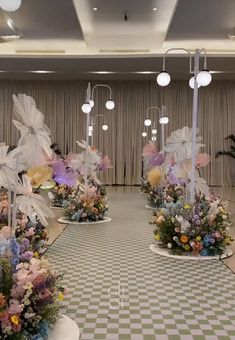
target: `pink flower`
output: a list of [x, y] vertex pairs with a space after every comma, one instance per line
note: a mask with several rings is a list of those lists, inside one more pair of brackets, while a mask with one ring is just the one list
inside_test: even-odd
[[2, 234], [3, 238], [8, 239], [10, 239], [12, 235], [12, 232], [10, 227], [6, 226], [4, 226], [1, 231], [1, 236]]
[[28, 237], [33, 236], [35, 233], [34, 228], [32, 227], [30, 228], [26, 231], [25, 236]]
[[198, 168], [201, 167], [206, 166], [210, 161], [210, 156], [206, 153], [199, 153], [197, 156], [196, 161], [196, 165]]
[[18, 304], [20, 303], [16, 300], [14, 299], [10, 301], [9, 313], [13, 315], [15, 314], [19, 314], [21, 313], [23, 309], [21, 305]]

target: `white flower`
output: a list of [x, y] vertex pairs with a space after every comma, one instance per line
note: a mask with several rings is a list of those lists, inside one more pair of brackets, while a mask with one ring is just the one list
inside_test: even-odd
[[46, 163], [46, 157], [51, 157], [52, 153], [51, 145], [50, 132], [49, 128], [44, 124], [44, 115], [36, 108], [36, 104], [33, 98], [29, 96], [23, 94], [19, 94], [17, 98], [14, 94], [13, 96], [14, 106], [14, 113], [16, 120], [14, 118], [13, 122], [16, 127], [20, 132], [21, 136], [18, 145], [20, 146], [24, 146], [24, 154], [25, 160], [30, 166], [34, 166]]
[[188, 220], [185, 219], [181, 216], [176, 216], [177, 221], [180, 223], [181, 227], [181, 233], [187, 233], [187, 232], [190, 228], [190, 224]]
[[[184, 127], [181, 129], [179, 129], [171, 133], [171, 136], [167, 138], [165, 148], [164, 146], [164, 151], [165, 151], [174, 157], [175, 161], [178, 162], [184, 160], [193, 158], [192, 157], [192, 131], [193, 130], [188, 127]], [[203, 138], [198, 136], [196, 139], [196, 151], [198, 154], [200, 147], [204, 146], [204, 145], [200, 143], [202, 139]]]
[[18, 178], [17, 173], [21, 171], [23, 169], [21, 164], [20, 161], [21, 148], [19, 147], [12, 151], [8, 153], [7, 154], [8, 150], [9, 147], [4, 144], [1, 144], [0, 147], [0, 187], [2, 186], [6, 188], [7, 188], [13, 185], [17, 185]]
[[227, 216], [226, 215], [222, 215], [222, 219], [225, 220], [227, 220]]
[[30, 178], [26, 175], [22, 175], [22, 184], [18, 184], [17, 190], [18, 194], [20, 194], [16, 199], [16, 203], [19, 208], [19, 210], [25, 214], [25, 215], [29, 216], [30, 220], [35, 221], [36, 217], [35, 214], [36, 214], [39, 220], [45, 225], [47, 225], [46, 217], [54, 217], [54, 215], [51, 210], [52, 209], [48, 208], [44, 200], [40, 195], [36, 194], [34, 194], [32, 190], [32, 186], [30, 182]]
[[167, 246], [170, 250], [172, 248], [172, 244], [170, 243], [168, 243]]

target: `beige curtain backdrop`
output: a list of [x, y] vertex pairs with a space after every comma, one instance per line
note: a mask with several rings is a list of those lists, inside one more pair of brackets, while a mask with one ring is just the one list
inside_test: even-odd
[[[108, 111], [104, 105], [109, 93], [105, 88], [96, 88], [95, 93], [95, 106], [92, 112], [93, 115], [100, 114], [106, 115], [109, 128], [105, 133], [101, 128], [102, 119], [98, 119], [94, 131], [94, 144], [104, 155], [108, 154], [114, 167], [102, 178], [107, 184], [134, 185], [140, 183], [142, 168], [141, 154], [143, 145], [148, 140], [141, 137], [146, 110], [150, 106], [159, 106], [165, 103], [170, 121], [166, 129], [166, 137], [174, 130], [187, 125], [191, 127], [192, 91], [189, 87], [187, 81], [180, 81], [172, 82], [167, 88], [160, 88], [155, 81], [115, 81], [106, 83], [112, 87], [113, 95], [116, 105], [114, 111]], [[87, 82], [80, 81], [0, 81], [0, 140], [12, 145], [17, 144], [19, 135], [12, 123], [12, 94], [24, 93], [33, 97], [39, 108], [45, 115], [47, 124], [51, 130], [52, 142], [57, 142], [64, 153], [79, 151], [76, 145], [76, 140], [85, 138], [85, 114], [80, 110], [85, 97]], [[235, 184], [234, 160], [223, 156], [215, 160], [215, 153], [219, 150], [229, 148], [230, 142], [223, 140], [228, 135], [235, 132], [235, 81], [215, 81], [206, 88], [199, 88], [199, 125], [206, 151], [211, 154], [211, 163], [202, 173], [211, 185], [230, 185]], [[157, 111], [152, 111], [151, 115], [152, 119], [158, 120]], [[158, 146], [160, 141], [160, 126], [158, 128]]]

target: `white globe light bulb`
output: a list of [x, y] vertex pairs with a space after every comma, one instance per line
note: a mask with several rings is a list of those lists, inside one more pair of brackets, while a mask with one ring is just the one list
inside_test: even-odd
[[94, 100], [92, 99], [90, 99], [89, 103], [92, 109], [94, 106]]
[[84, 103], [82, 106], [82, 111], [85, 113], [90, 113], [91, 109], [91, 107], [89, 103]]
[[146, 137], [147, 136], [147, 132], [142, 132], [142, 137]]
[[108, 130], [108, 125], [106, 124], [104, 124], [103, 123], [102, 128], [104, 131]]
[[204, 70], [200, 72], [199, 72], [196, 79], [198, 84], [202, 86], [206, 86], [209, 85], [212, 79], [212, 77], [208, 70]]
[[91, 131], [93, 131], [93, 126], [91, 125], [89, 125], [89, 131], [93, 132]]
[[163, 118], [162, 116], [159, 120], [159, 123], [163, 125], [166, 124], [168, 124], [169, 120], [169, 118], [165, 116]]
[[0, 7], [4, 10], [8, 12], [12, 12], [17, 10], [21, 5], [21, 0], [1, 0], [0, 3]]
[[156, 141], [157, 137], [156, 139], [156, 136], [152, 136], [151, 139], [153, 142]]
[[151, 125], [151, 121], [148, 117], [146, 120], [145, 118], [144, 125], [146, 126], [150, 126]]
[[[193, 89], [194, 89], [195, 79], [194, 75], [193, 77], [190, 78], [189, 82], [189, 86]], [[198, 88], [202, 85], [198, 84]]]
[[162, 86], [166, 86], [170, 83], [171, 79], [170, 75], [165, 71], [162, 71], [159, 75], [158, 73], [157, 80], [158, 85]]
[[157, 134], [157, 129], [152, 129], [152, 134], [155, 135]]
[[112, 100], [108, 100], [105, 105], [108, 110], [110, 110], [114, 109], [115, 105], [114, 101]]

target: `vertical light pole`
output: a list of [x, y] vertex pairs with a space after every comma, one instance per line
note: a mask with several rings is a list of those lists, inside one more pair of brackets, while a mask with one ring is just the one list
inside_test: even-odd
[[[194, 73], [193, 77], [191, 77], [189, 81], [189, 85], [193, 90], [193, 96], [192, 119], [192, 167], [191, 176], [190, 199], [190, 203], [194, 203], [195, 197], [195, 192], [196, 170], [195, 166], [196, 164], [196, 153], [197, 131], [198, 109], [198, 88], [201, 86], [206, 86], [210, 83], [212, 78], [207, 68], [207, 58], [205, 49], [196, 49], [194, 55], [194, 72], [192, 72], [192, 55], [189, 50], [182, 48], [173, 48], [166, 51], [163, 58], [163, 66], [162, 70], [158, 76], [157, 81], [160, 86], [166, 86], [170, 83], [171, 77], [166, 71], [166, 55], [171, 51], [183, 51], [187, 53], [189, 57], [189, 62], [190, 74]], [[204, 53], [204, 69], [201, 71], [199, 71], [199, 66], [200, 57], [201, 53]]]
[[111, 87], [105, 84], [96, 84], [92, 89], [89, 81], [86, 93], [86, 101], [82, 106], [82, 110], [86, 115], [86, 142], [85, 159], [84, 180], [85, 186], [84, 191], [86, 192], [87, 191], [88, 181], [88, 160], [89, 140], [89, 130], [90, 122], [92, 117], [91, 117], [90, 113], [94, 105], [94, 90], [98, 87], [105, 87], [109, 89], [109, 97], [105, 104], [106, 108], [110, 110], [114, 109], [115, 105], [114, 101], [112, 99], [112, 91]]

